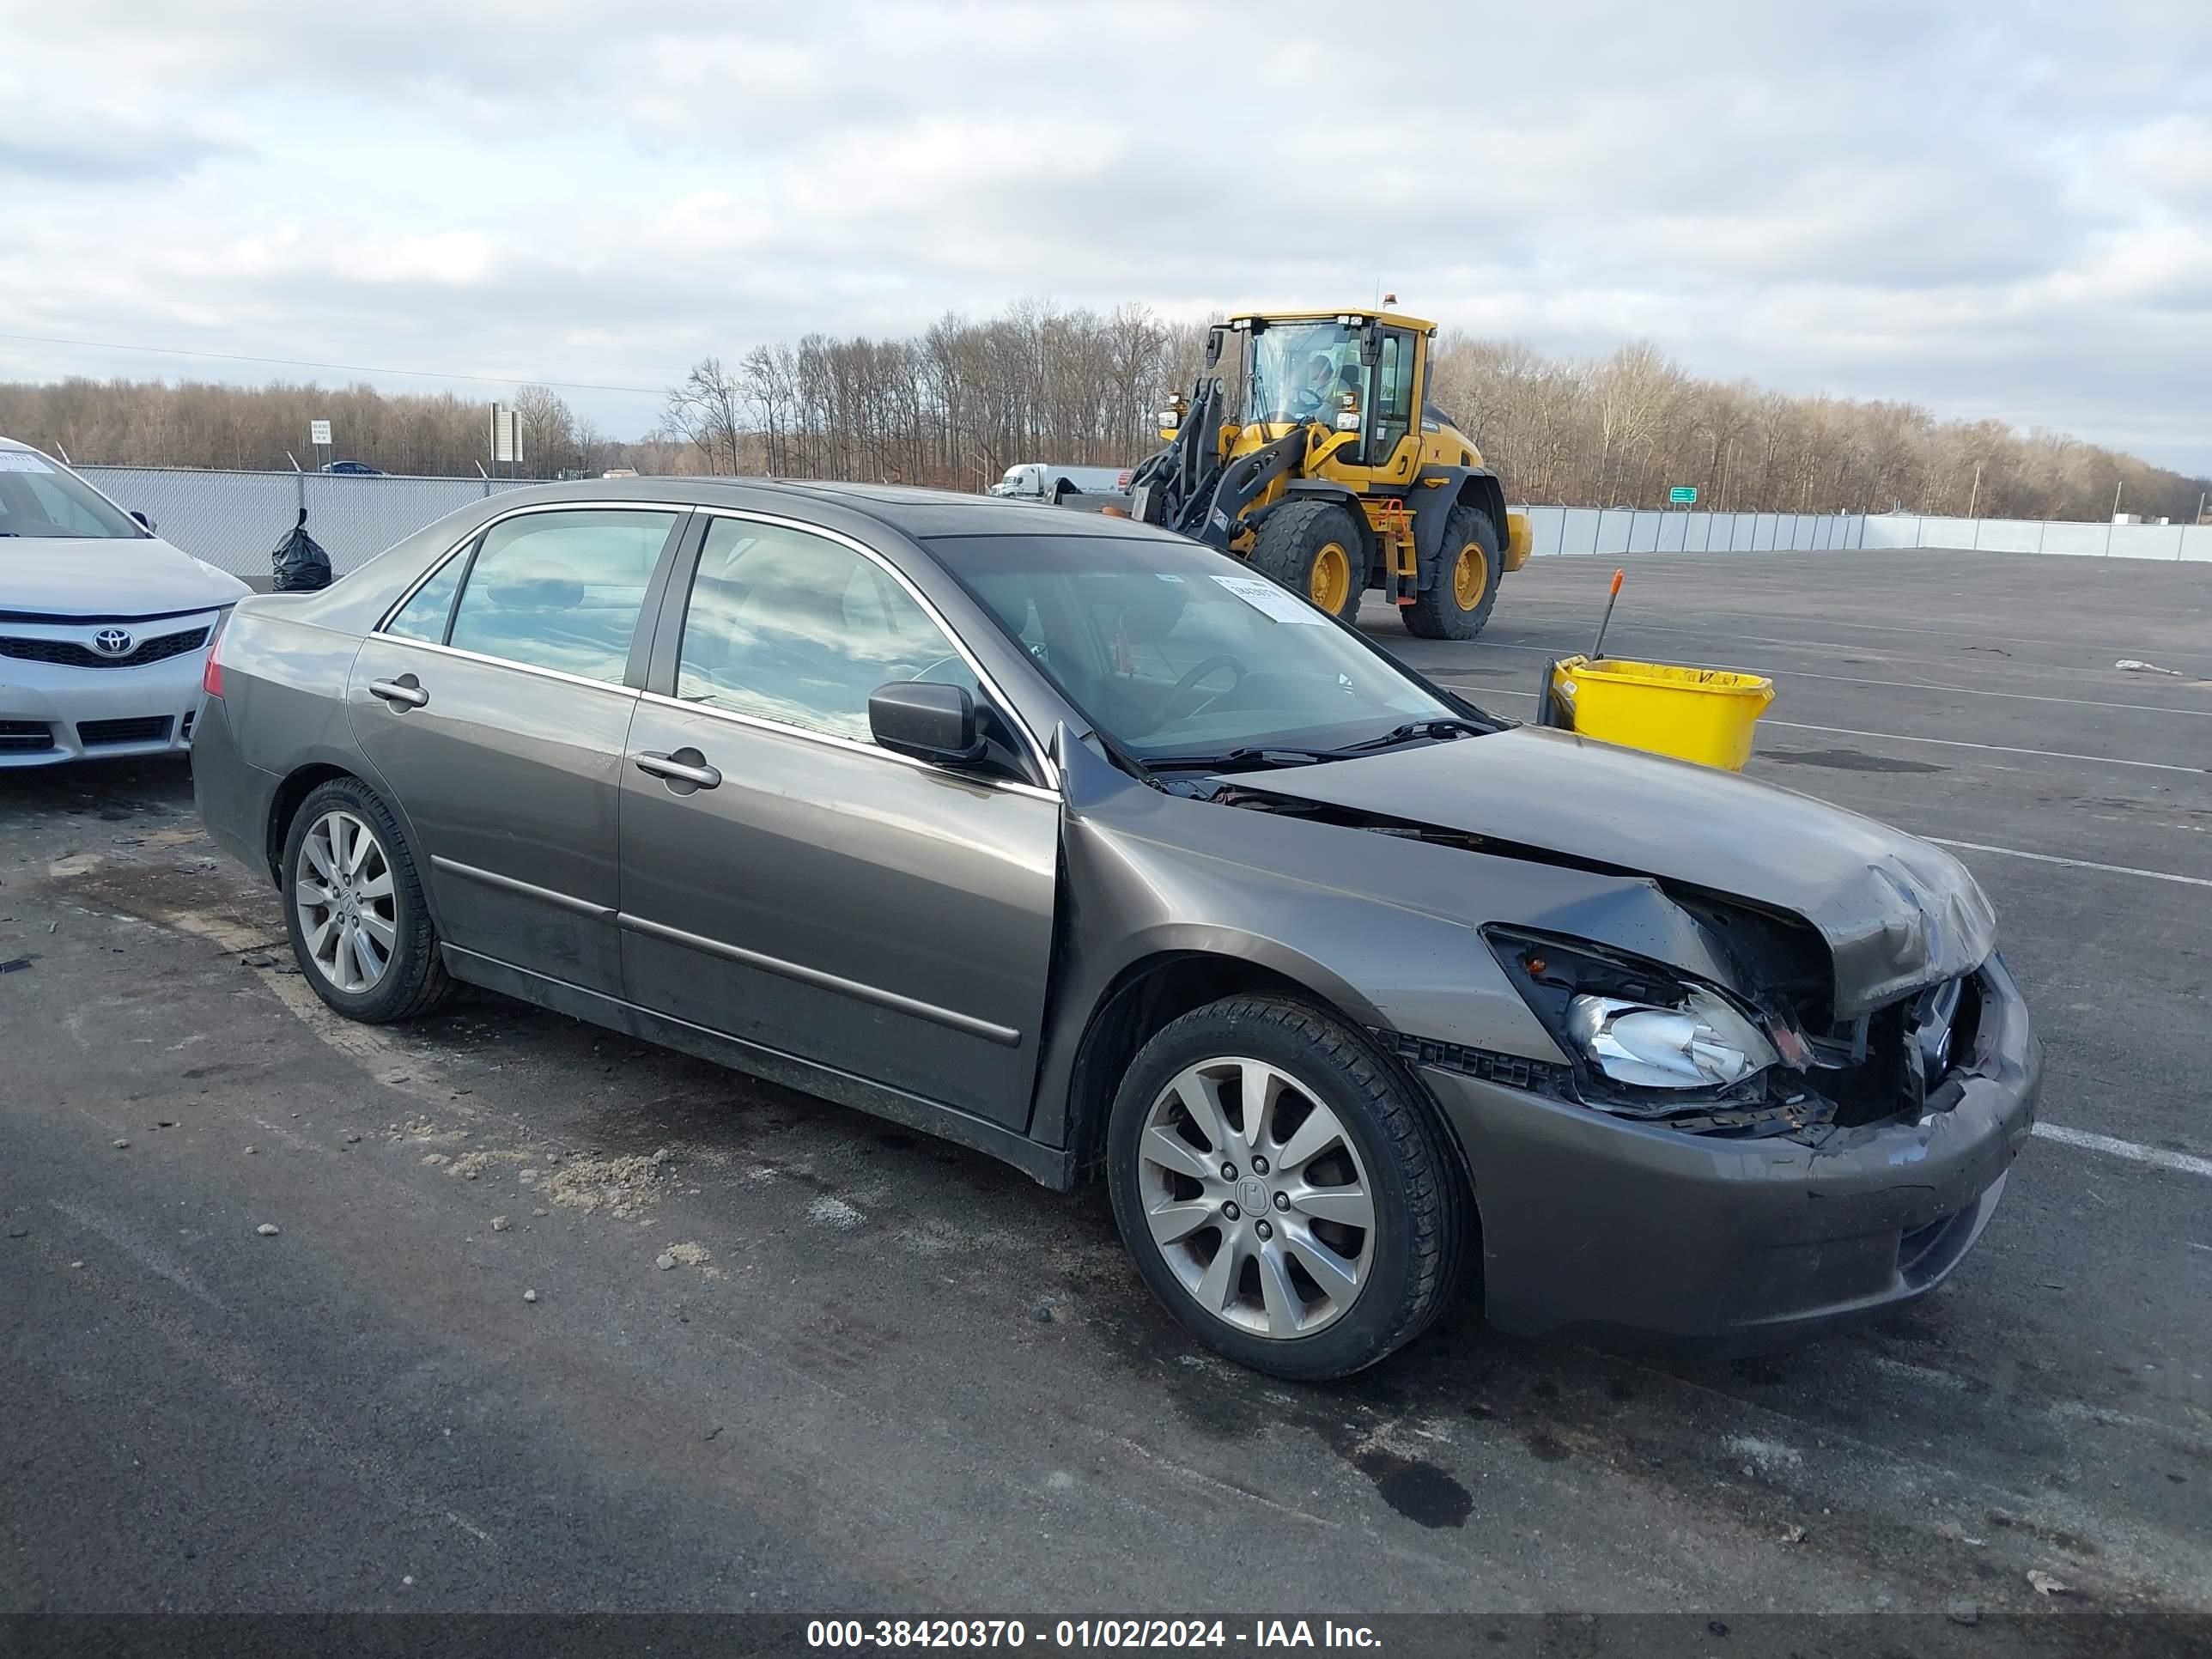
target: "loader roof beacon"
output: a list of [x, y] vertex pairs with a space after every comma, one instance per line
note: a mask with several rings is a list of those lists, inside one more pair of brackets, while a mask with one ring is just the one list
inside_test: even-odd
[[1324, 610], [1348, 617], [1368, 587], [1382, 589], [1413, 633], [1426, 638], [1472, 639], [1489, 619], [1502, 574], [1520, 568], [1531, 550], [1526, 515], [1507, 513], [1503, 488], [1468, 436], [1436, 406], [1431, 392], [1435, 325], [1391, 310], [1352, 310], [1240, 314], [1209, 331], [1206, 368], [1188, 396], [1177, 396], [1160, 419], [1165, 447], [1133, 471], [1129, 514], [1232, 552]]

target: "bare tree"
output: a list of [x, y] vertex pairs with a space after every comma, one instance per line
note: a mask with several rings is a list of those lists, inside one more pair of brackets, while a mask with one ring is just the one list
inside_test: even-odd
[[567, 403], [547, 386], [526, 384], [518, 389], [514, 403], [521, 447], [522, 465], [542, 477], [576, 469], [575, 419]]
[[[1438, 343], [1426, 396], [1463, 427], [1518, 500], [1659, 507], [1674, 484], [1696, 485], [1703, 505], [1743, 510], [1865, 510], [2103, 519], [2119, 486], [2127, 509], [2187, 520], [2207, 483], [2051, 431], [2021, 433], [1999, 422], [1942, 422], [1911, 404], [1797, 397], [1692, 378], [1645, 342], [1594, 360], [1544, 356], [1525, 343], [1447, 334]], [[1133, 464], [1155, 447], [1154, 411], [1201, 373], [1206, 323], [1164, 320], [1133, 304], [1104, 313], [1029, 300], [983, 319], [947, 314], [915, 337], [811, 336], [753, 346], [731, 365], [709, 355], [665, 396], [658, 434], [612, 443], [548, 386], [526, 386], [517, 394], [527, 468], [827, 475], [977, 489], [1018, 461]], [[73, 379], [46, 385], [0, 384], [0, 432], [87, 460], [222, 468], [286, 468], [286, 453], [303, 453], [311, 419], [331, 419], [341, 453], [392, 471], [471, 476], [483, 451], [486, 405], [455, 397], [283, 383], [258, 387]]]
[[709, 474], [733, 475], [738, 472], [742, 435], [749, 429], [744, 398], [738, 385], [726, 372], [719, 357], [709, 356], [695, 364], [684, 383], [666, 392], [663, 415], [664, 429], [694, 446]]

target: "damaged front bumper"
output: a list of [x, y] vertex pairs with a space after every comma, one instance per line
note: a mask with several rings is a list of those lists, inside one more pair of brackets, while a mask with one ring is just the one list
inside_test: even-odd
[[1767, 1350], [1925, 1295], [1945, 1278], [1979, 1237], [2002, 1192], [2008, 1168], [2032, 1128], [2041, 1082], [2041, 1051], [2013, 980], [1995, 957], [1978, 970], [1983, 1012], [1972, 1053], [1951, 1071], [1917, 1116], [1799, 1138], [1729, 1139], [1620, 1118], [1423, 1057], [1419, 1067], [1467, 1158], [1480, 1213], [1486, 1311], [1492, 1324], [1512, 1333], [1729, 1354]]

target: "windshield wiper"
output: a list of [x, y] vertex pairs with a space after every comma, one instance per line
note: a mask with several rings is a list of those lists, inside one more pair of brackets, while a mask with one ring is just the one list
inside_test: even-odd
[[1425, 736], [1437, 742], [1463, 735], [1473, 736], [1487, 735], [1492, 728], [1458, 717], [1441, 717], [1401, 724], [1380, 737], [1343, 746], [1334, 750], [1319, 751], [1331, 758], [1378, 750]]
[[1183, 770], [1220, 771], [1262, 769], [1312, 764], [1333, 757], [1334, 751], [1267, 747], [1241, 747], [1217, 755], [1175, 755], [1142, 760], [1142, 764], [1152, 771]]

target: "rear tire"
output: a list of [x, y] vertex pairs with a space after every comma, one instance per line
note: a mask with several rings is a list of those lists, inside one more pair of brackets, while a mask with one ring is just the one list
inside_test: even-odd
[[1293, 501], [1275, 510], [1261, 524], [1248, 563], [1328, 613], [1347, 618], [1355, 613], [1368, 575], [1365, 542], [1352, 512], [1339, 501], [1320, 499]]
[[1407, 629], [1424, 639], [1468, 640], [1480, 635], [1496, 604], [1502, 564], [1498, 532], [1486, 511], [1464, 502], [1455, 507], [1446, 520], [1437, 568], [1426, 591], [1420, 592], [1413, 605], [1401, 609]]
[[1291, 1380], [1340, 1377], [1373, 1364], [1420, 1333], [1450, 1302], [1464, 1251], [1472, 1202], [1438, 1129], [1407, 1079], [1355, 1029], [1320, 1008], [1284, 996], [1249, 995], [1218, 1000], [1173, 1020], [1145, 1044], [1122, 1079], [1108, 1126], [1108, 1177], [1117, 1225], [1142, 1277], [1177, 1320], [1202, 1342], [1243, 1364]]
[[451, 988], [413, 854], [394, 815], [376, 793], [358, 778], [335, 778], [309, 793], [291, 822], [280, 867], [286, 920], [295, 958], [308, 983], [328, 1006], [349, 1018], [380, 1024], [416, 1018], [434, 1009]]

